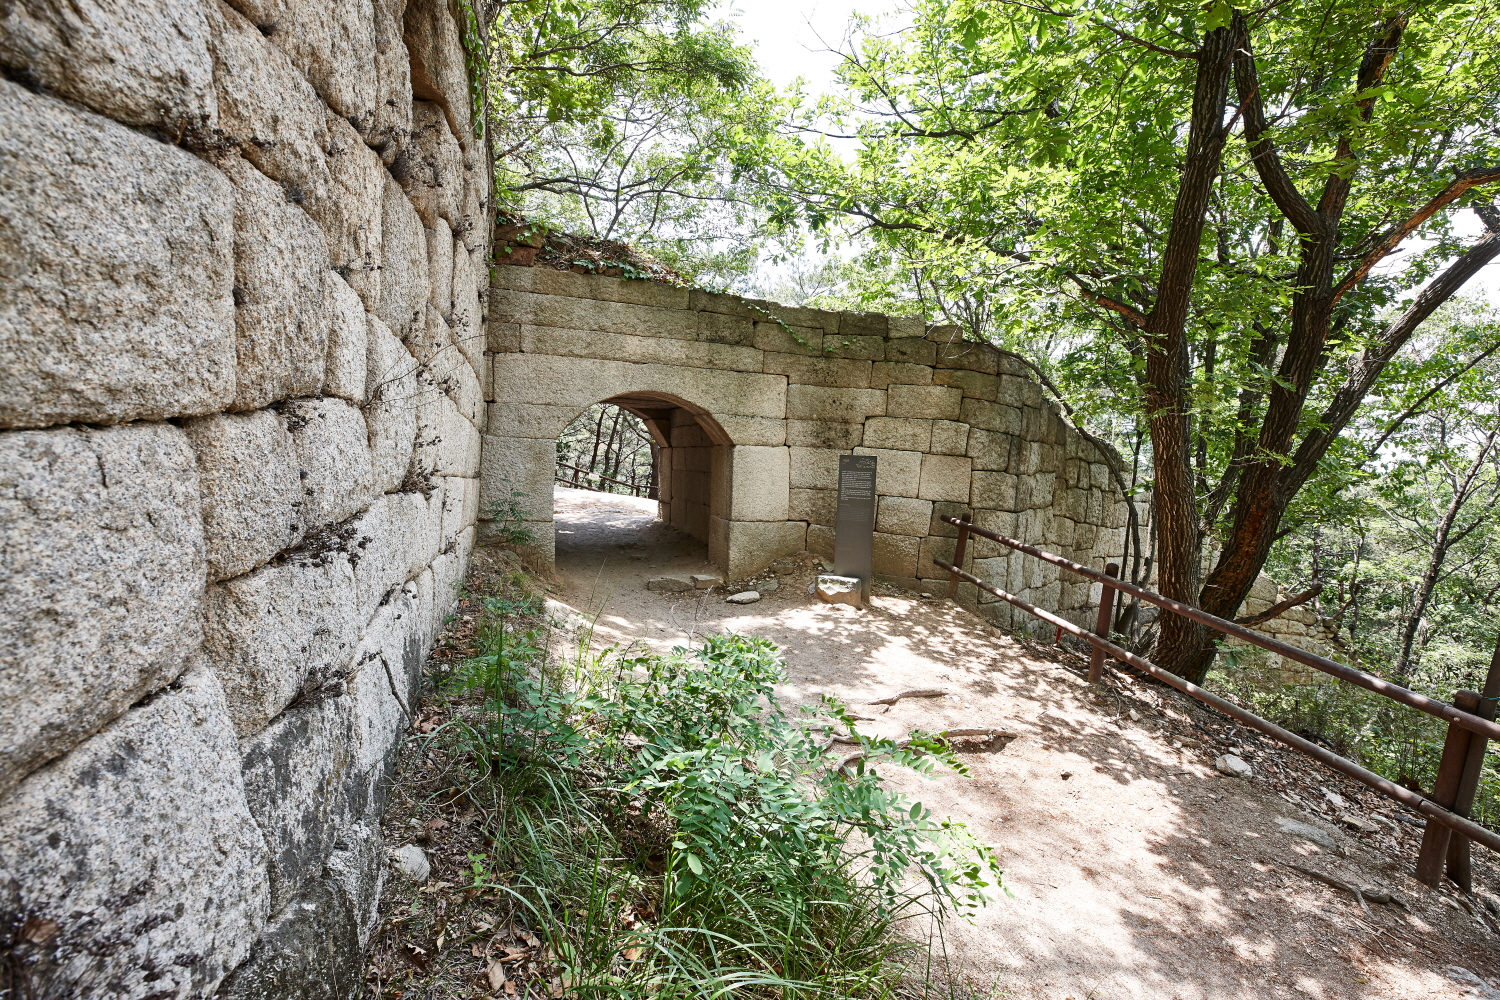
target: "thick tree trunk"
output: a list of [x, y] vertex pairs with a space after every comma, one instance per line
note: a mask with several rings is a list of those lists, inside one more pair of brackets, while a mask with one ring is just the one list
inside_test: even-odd
[[[1237, 16], [1235, 26], [1207, 33], [1197, 59], [1198, 65], [1187, 150], [1163, 262], [1156, 301], [1143, 326], [1146, 359], [1144, 386], [1155, 465], [1155, 517], [1159, 519], [1157, 557], [1158, 588], [1166, 597], [1197, 605], [1201, 575], [1201, 527], [1193, 473], [1189, 399], [1190, 361], [1185, 328], [1209, 202], [1219, 171], [1227, 133], [1224, 121], [1235, 38], [1244, 29]], [[1163, 614], [1155, 655], [1161, 666], [1174, 671], [1194, 655], [1204, 642], [1205, 628], [1177, 615]]]

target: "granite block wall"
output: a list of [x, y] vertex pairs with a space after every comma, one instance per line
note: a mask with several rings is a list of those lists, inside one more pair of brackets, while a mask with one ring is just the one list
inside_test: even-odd
[[445, 0], [75, 0], [18, 0], [0, 7], [0, 703], [0, 997], [345, 997], [357, 990], [386, 862], [378, 828], [390, 762], [418, 691], [421, 663], [465, 569], [477, 506], [490, 213], [488, 156], [475, 131], [456, 9]]
[[[493, 400], [485, 439], [482, 490], [488, 497], [518, 483], [531, 499], [527, 514], [544, 549], [551, 543], [551, 452], [556, 437], [585, 407], [599, 401], [614, 400], [652, 421], [656, 406], [671, 414], [661, 423], [662, 517], [708, 543], [710, 558], [737, 580], [757, 571], [782, 554], [806, 550], [832, 556], [839, 454], [878, 455], [875, 573], [912, 589], [943, 590], [947, 576], [932, 560], [952, 558], [956, 531], [940, 518], [969, 511], [981, 525], [1098, 567], [1123, 552], [1127, 508], [1108, 471], [1107, 457], [1064, 418], [1018, 357], [914, 319], [789, 307], [651, 282], [527, 265], [495, 268], [489, 305]], [[981, 539], [969, 549], [972, 570], [1019, 596], [1084, 622], [1097, 602], [1097, 586], [1061, 579], [1055, 569]], [[1008, 625], [1020, 625], [1010, 606], [965, 584], [960, 597]]]

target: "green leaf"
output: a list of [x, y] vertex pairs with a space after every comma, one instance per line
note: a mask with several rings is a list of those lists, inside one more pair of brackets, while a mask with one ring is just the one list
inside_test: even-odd
[[1206, 13], [1204, 19], [1204, 31], [1208, 32], [1229, 27], [1232, 21], [1234, 11], [1230, 4], [1224, 0], [1218, 0]]
[[694, 875], [702, 877], [704, 868], [702, 862], [695, 854], [688, 852], [683, 855], [687, 865]]

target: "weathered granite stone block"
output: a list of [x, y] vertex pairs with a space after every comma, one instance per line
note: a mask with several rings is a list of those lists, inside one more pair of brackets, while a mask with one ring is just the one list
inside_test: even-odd
[[409, 0], [405, 6], [403, 37], [410, 61], [411, 95], [418, 100], [438, 102], [446, 113], [450, 130], [466, 147], [474, 143], [469, 96], [469, 78], [457, 24], [450, 5], [444, 0]]
[[365, 966], [355, 908], [336, 880], [320, 878], [310, 884], [303, 894], [293, 899], [275, 918], [270, 928], [256, 941], [248, 959], [234, 971], [215, 995], [220, 1000], [268, 1000], [272, 998], [297, 998], [301, 1000], [346, 1000], [357, 995], [362, 985]]
[[427, 354], [411, 344], [411, 337], [425, 334], [424, 306], [430, 295], [430, 279], [426, 271], [427, 243], [422, 221], [396, 181], [387, 175], [383, 185], [381, 290], [380, 305], [375, 312], [395, 334], [413, 348], [413, 352], [420, 360], [429, 361]]
[[929, 533], [933, 511], [932, 501], [894, 496], [883, 496], [879, 498], [876, 522], [877, 531], [899, 535], [924, 536]]
[[832, 357], [810, 357], [794, 354], [782, 354], [767, 352], [764, 356], [764, 373], [784, 375], [790, 384], [850, 388], [868, 388], [870, 383], [870, 360], [854, 360]]
[[365, 417], [370, 448], [373, 485], [376, 492], [389, 492], [398, 488], [405, 479], [410, 466], [417, 429], [417, 409], [421, 401], [421, 389], [417, 379], [418, 363], [384, 323], [375, 316], [367, 314], [368, 349], [366, 402], [362, 408]]
[[360, 405], [366, 400], [369, 341], [367, 317], [361, 301], [343, 279], [330, 271], [325, 276], [330, 317], [328, 347], [323, 392]]
[[909, 578], [915, 577], [921, 541], [918, 537], [902, 534], [890, 534], [878, 531], [873, 535], [872, 572], [889, 576]]
[[929, 451], [932, 440], [932, 421], [923, 419], [892, 417], [871, 417], [864, 424], [863, 446], [872, 448], [913, 451]]
[[800, 447], [848, 450], [858, 446], [863, 442], [864, 426], [859, 423], [847, 423], [807, 420], [787, 420], [785, 424], [786, 443], [791, 446]]
[[923, 453], [912, 451], [894, 451], [861, 447], [854, 449], [855, 454], [877, 456], [876, 493], [883, 496], [917, 497], [919, 493]]
[[270, 410], [195, 418], [182, 425], [195, 456], [202, 502], [202, 521], [206, 547], [208, 579], [215, 580], [241, 575], [264, 563], [301, 539], [305, 525], [303, 487], [293, 440], [282, 417]]
[[372, 498], [372, 468], [365, 421], [359, 409], [346, 401], [330, 397], [312, 400], [297, 400], [282, 409], [292, 436], [301, 475], [303, 523], [310, 529], [345, 520], [367, 506]]
[[40, 997], [129, 998], [211, 995], [223, 976], [244, 957], [268, 917], [264, 841], [248, 811], [238, 768], [239, 750], [212, 673], [198, 668], [170, 688], [141, 703], [78, 748], [32, 776], [0, 802], [0, 912], [26, 916], [55, 929], [44, 943], [22, 942], [10, 956], [29, 979], [31, 995]]
[[353, 567], [361, 619], [367, 620], [374, 615], [380, 604], [408, 578], [411, 546], [410, 527], [418, 518], [424, 503], [413, 493], [391, 493], [378, 498], [365, 512], [348, 522], [345, 545]]
[[227, 157], [220, 166], [235, 186], [234, 290], [237, 362], [234, 410], [255, 410], [286, 398], [317, 394], [325, 379], [330, 321], [328, 248], [318, 227], [301, 207], [288, 203], [282, 188], [241, 157]]
[[964, 502], [970, 501], [971, 462], [966, 456], [927, 454], [922, 457], [920, 490], [919, 495], [922, 499]]
[[271, 908], [278, 911], [322, 872], [342, 829], [367, 811], [371, 789], [355, 763], [355, 699], [345, 691], [343, 682], [336, 682], [281, 713], [262, 730], [244, 741], [241, 763], [247, 804], [267, 846]]
[[0, 80], [0, 231], [4, 232], [6, 270], [0, 296], [0, 427], [38, 427], [73, 421], [107, 423], [216, 412], [234, 396], [233, 190], [220, 172], [181, 149], [155, 141], [105, 119]]
[[307, 546], [277, 563], [209, 587], [204, 600], [204, 648], [219, 680], [236, 730], [244, 738], [257, 733], [303, 691], [315, 689], [350, 672], [363, 621], [349, 556], [337, 547], [345, 543], [337, 532], [313, 534]]
[[0, 16], [0, 57], [9, 78], [81, 104], [126, 125], [154, 127], [174, 135], [186, 129], [201, 139], [217, 124], [217, 106], [212, 84], [212, 66], [207, 49], [208, 29], [200, 4], [191, 0], [163, 0], [151, 3], [125, 3], [108, 0], [23, 0], [7, 4]]
[[451, 228], [462, 220], [459, 209], [463, 180], [462, 152], [457, 141], [449, 130], [445, 113], [437, 103], [419, 100], [414, 104], [412, 131], [390, 165], [391, 174], [407, 195], [425, 227], [432, 230], [439, 219], [445, 220]]
[[950, 387], [933, 385], [929, 386], [892, 384], [888, 389], [889, 398], [887, 412], [888, 416], [956, 420], [960, 419], [961, 391]]
[[840, 422], [856, 422], [868, 416], [885, 415], [887, 407], [887, 391], [868, 389], [843, 390], [818, 386], [793, 384], [786, 387], [784, 413], [788, 419]]
[[139, 424], [100, 430], [66, 428], [0, 433], [0, 700], [0, 795], [40, 764], [63, 753], [143, 697], [178, 677], [197, 653], [201, 640], [198, 609], [206, 567], [196, 465], [185, 434], [169, 424]]

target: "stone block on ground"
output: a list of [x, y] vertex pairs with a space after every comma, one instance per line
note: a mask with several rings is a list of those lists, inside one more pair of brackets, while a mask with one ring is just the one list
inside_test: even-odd
[[221, 173], [184, 150], [153, 140], [108, 120], [0, 80], [0, 229], [4, 229], [6, 270], [0, 294], [0, 427], [39, 427], [69, 422], [108, 423], [217, 412], [234, 396], [233, 189]]
[[10, 958], [24, 963], [34, 997], [211, 996], [224, 975], [243, 959], [268, 917], [264, 840], [248, 812], [239, 771], [239, 748], [212, 673], [198, 668], [155, 697], [132, 708], [111, 725], [13, 790], [0, 806], [0, 908], [53, 929], [43, 942], [18, 942]]
[[646, 590], [667, 593], [684, 593], [696, 589], [696, 578], [687, 581], [677, 577], [661, 577], [649, 580], [646, 585]]
[[755, 603], [761, 600], [762, 596], [760, 592], [756, 590], [747, 590], [729, 596], [724, 599], [726, 603], [738, 605], [746, 605]]
[[196, 464], [185, 434], [169, 424], [139, 424], [95, 430], [68, 428], [0, 433], [0, 708], [0, 796], [34, 768], [67, 751], [143, 697], [177, 678], [196, 655], [201, 641], [198, 606], [206, 570]]
[[813, 584], [814, 593], [821, 602], [851, 605], [857, 607], [861, 605], [862, 582], [856, 577], [841, 576], [830, 574], [819, 574]]
[[722, 579], [716, 575], [694, 574], [691, 578], [694, 588], [701, 590], [711, 589], [722, 584]]

